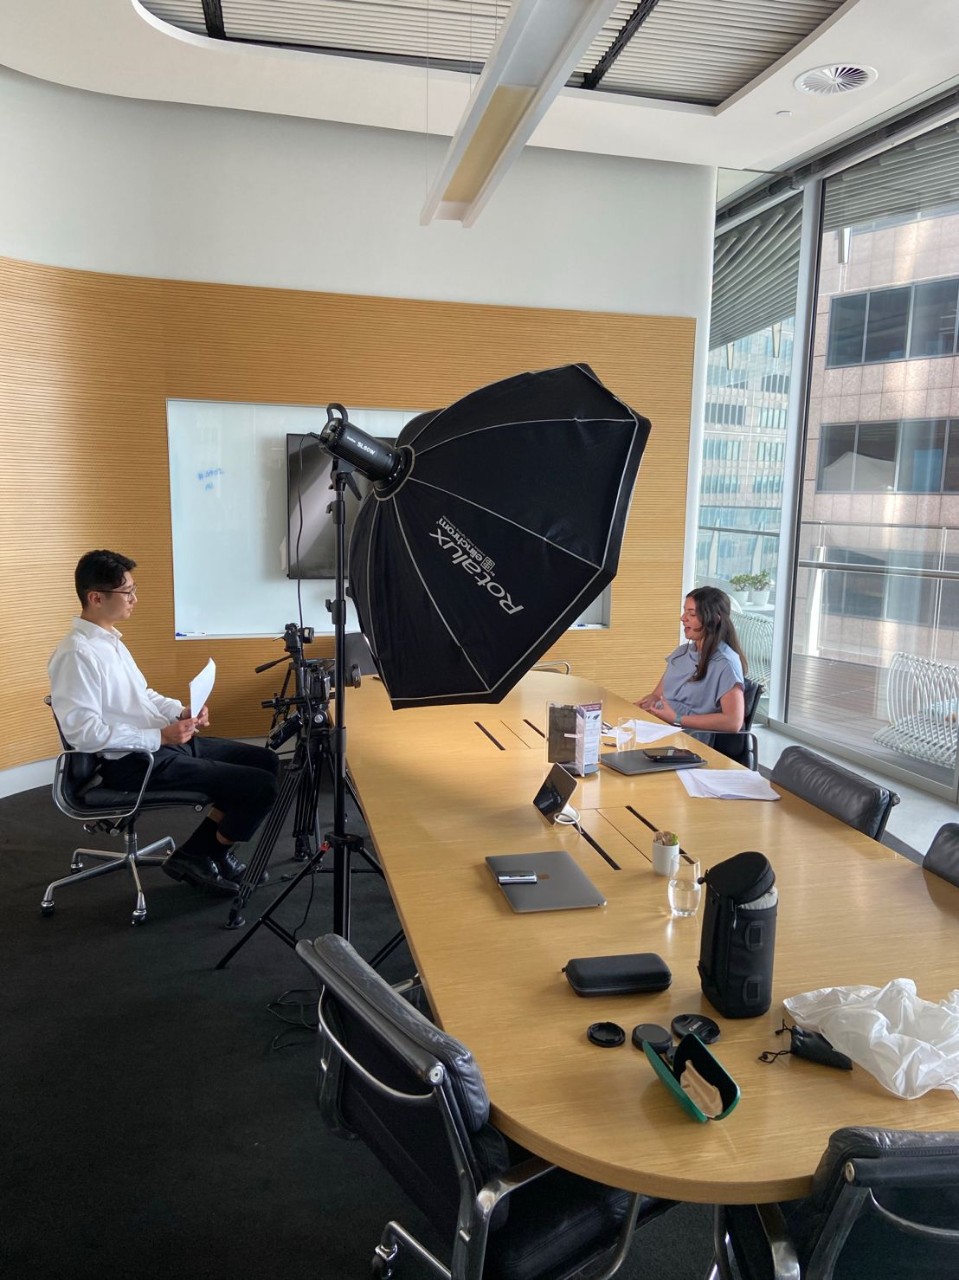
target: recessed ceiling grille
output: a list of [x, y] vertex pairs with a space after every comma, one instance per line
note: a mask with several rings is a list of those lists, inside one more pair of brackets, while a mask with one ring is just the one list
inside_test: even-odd
[[795, 88], [801, 92], [821, 96], [832, 96], [856, 90], [876, 81], [878, 73], [873, 68], [847, 64], [841, 64], [816, 68], [803, 73], [794, 82]]

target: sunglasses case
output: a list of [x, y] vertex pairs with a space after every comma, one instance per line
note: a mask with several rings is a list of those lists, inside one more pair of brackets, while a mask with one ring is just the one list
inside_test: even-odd
[[569, 960], [564, 969], [569, 984], [576, 994], [582, 996], [597, 996], [656, 992], [664, 990], [671, 985], [671, 972], [663, 959], [657, 953], [636, 953], [611, 956], [580, 957]]
[[[704, 1123], [710, 1119], [722, 1120], [728, 1116], [738, 1103], [740, 1096], [739, 1087], [725, 1069], [695, 1034], [687, 1034], [680, 1040], [670, 1063], [656, 1053], [648, 1041], [644, 1042], [643, 1048], [656, 1073], [683, 1108], [698, 1121]], [[706, 1115], [681, 1086], [682, 1074], [688, 1062], [703, 1079], [718, 1090], [723, 1108], [719, 1115], [711, 1116]]]

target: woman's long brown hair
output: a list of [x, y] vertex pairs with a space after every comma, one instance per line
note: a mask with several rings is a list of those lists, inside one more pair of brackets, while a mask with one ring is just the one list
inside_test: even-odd
[[740, 644], [731, 616], [729, 597], [720, 589], [708, 586], [694, 589], [688, 593], [686, 599], [694, 599], [700, 622], [703, 628], [703, 637], [700, 643], [699, 661], [693, 681], [699, 681], [703, 679], [711, 659], [720, 643], [725, 643], [740, 657], [744, 674], [747, 670], [747, 660]]

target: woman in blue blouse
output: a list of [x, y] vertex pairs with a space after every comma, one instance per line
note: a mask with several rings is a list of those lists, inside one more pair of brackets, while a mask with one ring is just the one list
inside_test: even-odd
[[736, 733], [742, 729], [744, 717], [744, 673], [747, 665], [730, 616], [730, 603], [725, 593], [714, 587], [701, 587], [686, 596], [681, 617], [685, 641], [669, 655], [665, 672], [654, 690], [635, 704], [662, 720], [683, 729]]

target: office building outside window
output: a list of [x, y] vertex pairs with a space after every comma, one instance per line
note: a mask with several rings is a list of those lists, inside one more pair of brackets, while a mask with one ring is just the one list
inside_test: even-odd
[[[789, 724], [942, 788], [954, 789], [959, 711], [959, 225], [959, 206], [937, 166], [909, 160], [914, 147], [906, 146], [883, 174], [873, 161], [825, 183], [824, 218], [810, 380], [787, 720]], [[959, 159], [956, 126], [947, 126], [939, 155]]]

